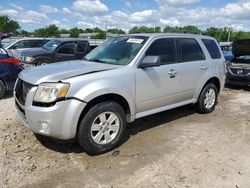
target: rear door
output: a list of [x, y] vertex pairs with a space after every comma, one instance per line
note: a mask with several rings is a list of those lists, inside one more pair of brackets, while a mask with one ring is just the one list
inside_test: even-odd
[[177, 38], [178, 54], [178, 61], [181, 66], [181, 67], [179, 71], [180, 81], [180, 91], [184, 100], [188, 100], [193, 99], [197, 88], [198, 87], [200, 82], [203, 82], [205, 76], [207, 71], [209, 70], [209, 64], [201, 47], [200, 42], [202, 42], [194, 38]]
[[77, 44], [69, 42], [71, 43], [66, 43], [57, 48], [55, 52], [55, 62], [65, 61], [70, 60], [74, 60], [75, 58], [74, 51], [75, 53], [75, 47], [76, 45]]
[[157, 67], [150, 67], [142, 69], [138, 68], [136, 71], [136, 96], [137, 112], [141, 112], [175, 103], [181, 100], [178, 95], [179, 93], [180, 76], [179, 75], [179, 65], [176, 61], [176, 47], [174, 38], [160, 38], [153, 41], [145, 53], [145, 56], [160, 56], [161, 60], [161, 66]]

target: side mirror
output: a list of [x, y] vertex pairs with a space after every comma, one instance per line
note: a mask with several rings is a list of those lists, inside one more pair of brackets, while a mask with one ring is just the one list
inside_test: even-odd
[[141, 69], [148, 67], [154, 67], [159, 66], [161, 65], [161, 61], [160, 56], [146, 56], [142, 61], [139, 66], [139, 68], [143, 68]]

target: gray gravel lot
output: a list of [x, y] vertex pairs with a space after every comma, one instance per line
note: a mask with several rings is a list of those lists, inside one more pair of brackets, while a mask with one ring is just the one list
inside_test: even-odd
[[75, 143], [58, 142], [44, 137], [37, 137], [21, 124], [15, 115], [14, 101], [10, 94], [4, 99], [0, 101], [0, 187], [93, 187], [162, 187], [173, 188], [206, 187], [210, 188], [214, 187], [249, 188], [250, 184], [250, 91], [235, 89], [225, 89], [219, 100], [216, 110], [210, 114], [202, 115], [195, 112], [192, 106], [187, 106], [150, 116], [138, 120], [127, 128], [126, 136], [122, 145], [114, 151], [98, 156], [89, 156]]

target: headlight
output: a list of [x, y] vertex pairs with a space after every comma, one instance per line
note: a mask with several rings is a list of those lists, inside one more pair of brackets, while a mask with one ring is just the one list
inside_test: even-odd
[[32, 57], [27, 56], [26, 58], [25, 56], [25, 62], [32, 62], [34, 58]]
[[43, 83], [39, 85], [35, 95], [34, 100], [35, 102], [48, 103], [54, 102], [59, 99], [63, 98], [67, 95], [70, 85], [66, 83]]

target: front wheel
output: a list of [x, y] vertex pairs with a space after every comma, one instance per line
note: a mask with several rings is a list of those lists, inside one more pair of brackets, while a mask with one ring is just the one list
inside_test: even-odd
[[0, 99], [2, 99], [5, 94], [6, 90], [4, 83], [0, 80]]
[[109, 151], [119, 145], [120, 142], [126, 127], [126, 122], [125, 113], [122, 107], [117, 103], [111, 101], [107, 102], [100, 103], [92, 107], [86, 114], [79, 125], [77, 135], [77, 139], [80, 145], [84, 148], [86, 152], [92, 155], [97, 155]]
[[36, 66], [39, 66], [46, 65], [50, 62], [46, 59], [41, 59], [37, 61]]
[[209, 113], [213, 111], [214, 110], [217, 103], [218, 94], [218, 90], [216, 86], [212, 83], [208, 84], [203, 88], [203, 89], [200, 95], [196, 105], [197, 111], [201, 113]]

